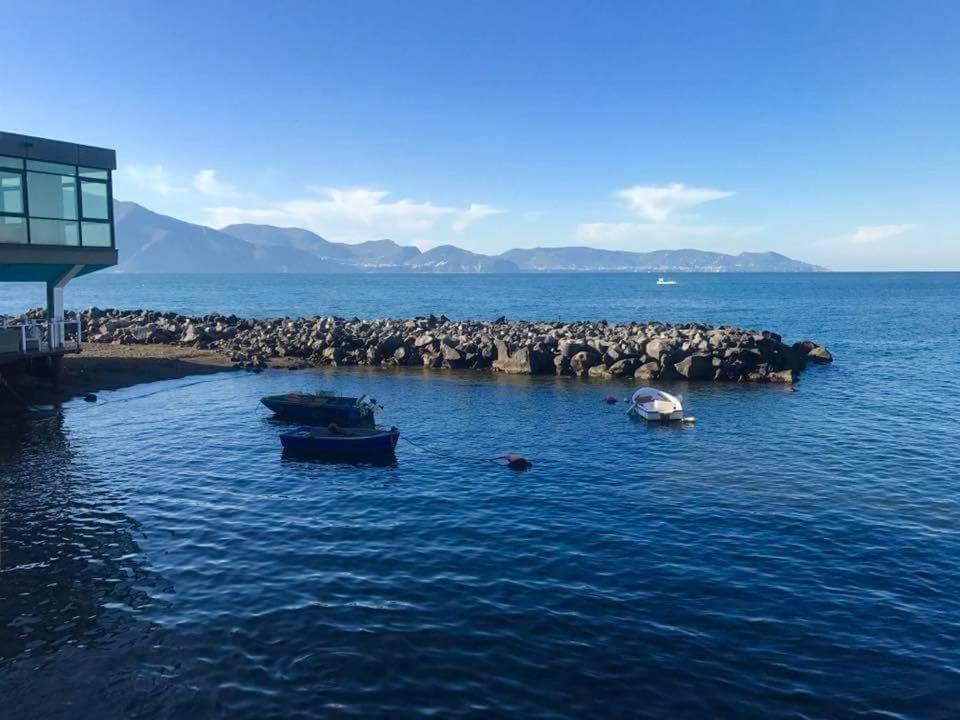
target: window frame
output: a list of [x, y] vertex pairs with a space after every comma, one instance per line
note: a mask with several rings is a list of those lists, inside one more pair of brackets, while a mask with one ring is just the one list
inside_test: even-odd
[[16, 169], [4, 166], [2, 169], [4, 173], [19, 175], [20, 179], [21, 205], [21, 212], [17, 213], [0, 210], [0, 216], [18, 218], [24, 220], [26, 227], [26, 235], [27, 245], [31, 244], [30, 232], [28, 195], [26, 183], [26, 172], [24, 168]]
[[[78, 167], [78, 191], [77, 195], [78, 209], [78, 221], [80, 225], [80, 245], [84, 247], [83, 238], [83, 223], [94, 223], [108, 225], [110, 236], [110, 248], [115, 248], [115, 240], [113, 218], [112, 173], [106, 169], [106, 179], [84, 177]], [[102, 218], [85, 217], [83, 203], [83, 183], [101, 185], [106, 188], [107, 218]], [[98, 245], [90, 247], [104, 247]]]
[[[71, 166], [63, 163], [49, 163], [28, 158], [12, 158], [20, 163], [20, 167], [9, 167], [12, 163], [0, 160], [0, 169], [10, 174], [19, 174], [20, 180], [22, 213], [0, 211], [0, 216], [17, 218], [25, 220], [27, 245], [34, 245], [30, 224], [33, 219], [77, 223], [78, 245], [64, 247], [85, 247], [83, 239], [83, 223], [90, 223], [108, 225], [110, 235], [110, 249], [115, 249], [116, 243], [114, 224], [113, 194], [112, 187], [112, 173], [111, 169], [75, 165]], [[63, 177], [73, 177], [75, 184], [75, 218], [59, 218], [31, 214], [30, 210], [28, 176], [33, 173]], [[106, 187], [107, 218], [88, 218], [83, 215], [82, 183], [100, 184]], [[44, 163], [48, 166], [73, 167], [72, 174], [29, 166], [31, 162]], [[90, 176], [94, 173], [104, 172], [106, 179]], [[100, 244], [86, 247], [104, 248]]]
[[0, 172], [10, 175], [19, 175], [20, 181], [21, 205], [21, 212], [13, 212], [0, 209], [0, 216], [17, 217], [22, 218], [27, 216], [26, 187], [26, 183], [25, 172], [21, 170], [11, 169], [4, 167], [0, 167]]

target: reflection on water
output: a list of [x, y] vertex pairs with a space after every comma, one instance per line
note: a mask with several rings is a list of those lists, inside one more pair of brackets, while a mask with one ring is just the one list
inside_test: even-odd
[[[0, 517], [2, 521], [0, 567], [0, 686], [5, 687], [6, 712], [12, 717], [33, 717], [38, 709], [45, 715], [83, 716], [86, 704], [119, 711], [125, 702], [99, 698], [104, 682], [119, 684], [126, 673], [128, 688], [136, 685], [134, 668], [103, 667], [103, 675], [95, 670], [104, 657], [114, 658], [106, 665], [128, 661], [126, 649], [155, 641], [155, 628], [139, 619], [139, 614], [171, 587], [157, 574], [150, 571], [136, 539], [142, 530], [138, 522], [117, 509], [117, 493], [108, 480], [89, 470], [73, 451], [62, 410], [0, 415]], [[42, 698], [56, 698], [65, 692], [73, 693], [68, 702], [33, 704]]]
[[[822, 320], [838, 363], [808, 370], [794, 395], [780, 387], [674, 386], [698, 424], [688, 427], [633, 422], [603, 398], [629, 396], [630, 384], [462, 373], [352, 370], [220, 375], [103, 393], [99, 403], [72, 402], [50, 416], [0, 420], [0, 511], [3, 515], [0, 587], [0, 714], [14, 718], [367, 717], [778, 717], [955, 717], [960, 706], [960, 448], [956, 442], [960, 389], [954, 367], [958, 320], [914, 309], [892, 314], [885, 298], [857, 310], [859, 321], [839, 332], [835, 316]], [[355, 396], [368, 391], [387, 406], [381, 420], [402, 430], [396, 464], [378, 467], [294, 461], [281, 453], [277, 425], [258, 406], [262, 395], [324, 388]], [[481, 459], [520, 452], [535, 464], [526, 474]], [[877, 337], [850, 329], [883, 326]]]

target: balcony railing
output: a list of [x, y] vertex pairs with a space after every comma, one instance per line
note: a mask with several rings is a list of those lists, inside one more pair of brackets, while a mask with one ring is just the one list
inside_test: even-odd
[[74, 353], [80, 351], [82, 340], [82, 328], [79, 318], [54, 322], [40, 321], [29, 321], [13, 323], [0, 319], [0, 355], [13, 355], [18, 354], [27, 356], [57, 353]]

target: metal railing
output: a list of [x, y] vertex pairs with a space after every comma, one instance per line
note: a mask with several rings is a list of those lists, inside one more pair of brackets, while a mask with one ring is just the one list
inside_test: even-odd
[[79, 319], [66, 319], [62, 321], [50, 322], [39, 320], [12, 322], [0, 319], [0, 354], [20, 353], [24, 355], [55, 352], [79, 352], [82, 344], [82, 325]]

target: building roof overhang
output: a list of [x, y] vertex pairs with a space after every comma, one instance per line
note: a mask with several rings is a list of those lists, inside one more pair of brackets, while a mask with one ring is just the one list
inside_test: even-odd
[[0, 282], [52, 282], [61, 277], [74, 266], [82, 266], [77, 275], [83, 275], [117, 265], [118, 255], [115, 248], [45, 246], [29, 245], [0, 245]]
[[102, 169], [116, 170], [116, 155], [115, 150], [5, 132], [0, 132], [0, 155]]

